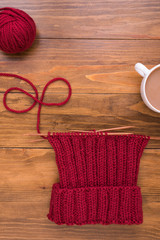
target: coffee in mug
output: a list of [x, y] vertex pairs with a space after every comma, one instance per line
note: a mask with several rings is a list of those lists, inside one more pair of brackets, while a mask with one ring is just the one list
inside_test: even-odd
[[157, 65], [151, 69], [150, 70], [140, 63], [138, 63], [135, 65], [135, 69], [143, 78], [143, 79], [141, 83], [141, 95], [144, 102], [150, 109], [156, 112], [160, 113], [160, 64], [158, 65]]
[[153, 106], [160, 111], [160, 68], [156, 68], [155, 70], [151, 72], [151, 73], [148, 77], [146, 83], [145, 89], [147, 98], [148, 100], [152, 105]]

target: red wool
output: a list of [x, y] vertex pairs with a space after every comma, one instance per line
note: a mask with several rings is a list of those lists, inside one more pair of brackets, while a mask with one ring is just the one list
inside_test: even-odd
[[137, 186], [137, 182], [140, 158], [144, 148], [148, 142], [149, 137], [138, 135], [125, 135], [121, 136], [117, 135], [102, 135], [102, 132], [88, 133], [55, 133], [48, 135], [48, 140], [55, 151], [56, 155], [56, 160], [59, 172], [60, 183], [53, 184], [50, 205], [50, 210], [48, 216], [48, 218], [58, 224], [64, 224], [71, 225], [75, 224], [79, 225], [100, 223], [105, 225], [110, 224], [140, 224], [143, 222], [142, 199], [140, 187]]
[[0, 8], [0, 49], [5, 52], [14, 54], [17, 53], [24, 51], [29, 48], [32, 44], [36, 36], [36, 27], [35, 23], [31, 17], [28, 14], [21, 10], [12, 8], [6, 8], [8, 7], [4, 8]]
[[[60, 182], [54, 184], [52, 189], [49, 214], [47, 215], [49, 219], [57, 224], [77, 225], [102, 223], [103, 224], [140, 224], [143, 222], [142, 201], [141, 191], [137, 183], [140, 159], [144, 149], [150, 138], [149, 136], [139, 135], [108, 135], [107, 132], [96, 132], [95, 130], [91, 132], [82, 132], [48, 133], [48, 136], [41, 136], [48, 140], [55, 152], [56, 156], [56, 162], [58, 167]], [[39, 101], [38, 92], [35, 86], [29, 80], [14, 74], [0, 73], [0, 76], [12, 77], [16, 77], [29, 83], [35, 92], [34, 96], [20, 88], [15, 87], [7, 90], [4, 95], [3, 102], [7, 110], [18, 113], [26, 112], [32, 109], [37, 102], [39, 105], [37, 116], [37, 131], [40, 133], [39, 127], [40, 123], [40, 114], [42, 105], [52, 106], [51, 105], [61, 106], [68, 102], [71, 96], [71, 87], [68, 81], [62, 78], [56, 78], [49, 81], [44, 88]], [[43, 99], [48, 86], [52, 83], [59, 80], [65, 82], [69, 88], [68, 95], [65, 101], [58, 103], [44, 103]], [[32, 98], [34, 102], [29, 108], [22, 110], [17, 110], [9, 108], [6, 102], [7, 94], [13, 90], [20, 91]]]

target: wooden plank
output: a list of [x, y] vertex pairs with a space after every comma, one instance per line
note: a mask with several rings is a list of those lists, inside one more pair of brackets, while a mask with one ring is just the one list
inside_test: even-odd
[[[10, 73], [14, 73], [19, 74], [24, 77], [32, 81], [36, 86], [39, 92], [43, 92], [42, 91], [45, 85], [49, 80], [55, 77], [63, 77], [69, 80], [72, 87], [74, 93], [140, 93], [140, 85], [142, 78], [134, 69], [134, 66], [122, 65], [98, 65], [94, 66], [90, 65], [80, 66], [66, 66], [60, 65], [52, 68], [47, 71], [39, 69], [28, 69], [28, 73], [24, 73], [22, 74], [15, 71], [10, 71]], [[3, 92], [7, 90], [10, 87], [16, 86], [32, 92], [34, 91], [27, 83], [16, 78], [10, 77], [6, 77], [0, 76], [0, 91]], [[59, 81], [53, 84], [51, 84], [47, 90], [47, 92], [62, 92], [66, 91], [66, 85]], [[147, 66], [150, 68], [153, 66]], [[49, 65], [51, 66], [51, 62]]]
[[[0, 149], [0, 154], [1, 158], [0, 165], [1, 172], [0, 185], [1, 195], [0, 202], [21, 202], [25, 201], [30, 202], [46, 202], [50, 195], [51, 188], [53, 183], [59, 182], [59, 178], [58, 171], [55, 159], [55, 154], [53, 149], [16, 149]], [[142, 188], [142, 192], [145, 197], [149, 197], [153, 201], [158, 201], [158, 196], [160, 189], [159, 182], [160, 178], [159, 174], [160, 168], [159, 164], [160, 153], [160, 149], [145, 149], [140, 162], [140, 167], [138, 181], [138, 185]]]
[[97, 240], [98, 239], [113, 239], [120, 240], [124, 239], [128, 240], [131, 239], [135, 240], [136, 238], [140, 239], [153, 240], [158, 240], [160, 236], [159, 222], [159, 218], [160, 204], [155, 201], [151, 203], [149, 198], [147, 198], [148, 204], [143, 204], [144, 218], [144, 223], [140, 225], [130, 225], [132, 226], [124, 225], [112, 225], [104, 226], [99, 224], [95, 225], [75, 226], [65, 226], [67, 225], [57, 226], [56, 224], [49, 221], [46, 216], [48, 212], [48, 203], [34, 202], [32, 204], [24, 202], [18, 203], [5, 203], [0, 203], [0, 205], [4, 210], [4, 214], [1, 219], [0, 226], [2, 230], [1, 234], [0, 239], [7, 240], [13, 239], [17, 240], [18, 238], [27, 240], [28, 239], [45, 239], [49, 240], [54, 239], [54, 240], [61, 239], [75, 239], [79, 240], [84, 239], [88, 240], [91, 239]]
[[51, 70], [53, 68], [57, 65], [74, 65], [78, 66], [91, 65], [123, 65], [132, 66], [132, 70], [135, 63], [140, 61], [141, 62], [148, 65], [155, 65], [159, 63], [160, 40], [103, 40], [95, 39], [91, 40], [85, 39], [41, 39], [36, 41], [32, 48], [23, 53], [12, 55], [7, 54], [3, 53], [0, 56], [1, 72], [5, 71], [10, 72], [15, 72], [19, 73], [28, 74], [31, 72], [39, 72]]
[[[142, 101], [139, 94], [73, 94], [71, 100], [66, 105], [59, 107], [54, 106], [52, 107], [43, 107], [41, 115], [41, 132], [46, 133], [49, 131], [66, 131], [76, 129], [84, 130], [99, 129], [130, 125], [135, 127], [128, 132], [156, 136], [160, 136], [159, 114], [148, 109]], [[37, 106], [29, 112], [24, 114], [19, 114], [8, 112], [4, 107], [2, 103], [2, 94], [0, 97], [0, 109], [1, 115], [0, 122], [1, 126], [0, 137], [0, 147], [50, 147], [47, 141], [36, 136], [30, 137], [23, 134], [30, 133], [36, 133]], [[32, 104], [32, 99], [28, 99], [28, 97], [21, 94], [16, 93], [9, 96], [8, 100], [8, 104], [11, 108], [18, 109], [28, 108]], [[64, 94], [54, 94], [48, 93], [45, 98], [45, 102], [59, 102], [65, 99]], [[160, 142], [151, 140], [148, 147], [160, 147]], [[39, 139], [42, 141], [32, 143], [31, 140], [36, 140]]]
[[[135, 72], [134, 67], [135, 63], [140, 61], [150, 68], [159, 63], [160, 41], [146, 40], [137, 41], [121, 40], [122, 41], [114, 40], [115, 41], [107, 40], [92, 40], [92, 45], [90, 40], [55, 40], [50, 39], [46, 40], [40, 40], [39, 45], [37, 40], [33, 48], [24, 54], [14, 55], [0, 54], [0, 72], [6, 72], [18, 74], [31, 80], [37, 87], [40, 92], [46, 83], [51, 79], [55, 77], [63, 77], [69, 80], [72, 86], [74, 93], [139, 93], [139, 89], [142, 78]], [[12, 78], [0, 77], [0, 91], [4, 91], [9, 87], [15, 86], [22, 87], [27, 90], [32, 90], [26, 83]], [[57, 82], [55, 88], [55, 84], [51, 85], [48, 90], [56, 92], [58, 86], [61, 86], [61, 91], [64, 91], [64, 85], [58, 85]], [[152, 66], [150, 60], [152, 58]]]
[[[145, 224], [145, 223], [139, 226], [131, 225], [132, 226], [111, 225], [107, 226], [97, 225], [75, 226], [58, 226], [46, 219], [44, 220], [41, 218], [37, 220], [34, 217], [32, 222], [25, 220], [21, 221], [21, 218], [18, 223], [13, 221], [9, 221], [0, 223], [3, 232], [0, 239], [5, 240], [17, 240], [17, 235], [21, 239], [26, 240], [30, 239], [31, 240], [43, 240], [41, 239], [50, 240], [64, 239], [67, 240], [80, 240], [84, 239], [87, 240], [94, 239], [92, 240], [103, 239], [108, 240], [112, 239], [121, 240], [123, 239], [128, 240], [133, 240], [137, 239], [141, 240], [145, 239], [146, 240], [159, 240], [159, 226], [157, 222], [152, 218], [152, 224], [149, 222]], [[34, 205], [33, 208], [34, 210]]]
[[[89, 40], [53, 40], [50, 39], [46, 40], [40, 40], [40, 43], [36, 42], [36, 46], [24, 54], [14, 55], [0, 54], [0, 63], [1, 65], [0, 72], [8, 72], [18, 74], [31, 80], [37, 87], [40, 92], [43, 89], [45, 84], [51, 79], [55, 77], [63, 77], [69, 80], [72, 86], [74, 93], [139, 93], [140, 84], [142, 79], [135, 71], [134, 68], [135, 63], [140, 61], [145, 64], [150, 68], [159, 63], [160, 41], [147, 40], [139, 41], [133, 41], [125, 40], [119, 41], [92, 40], [92, 45]], [[0, 77], [0, 91], [4, 91], [9, 87], [15, 86], [24, 88], [27, 90], [32, 90], [26, 83], [12, 78]], [[64, 91], [64, 85], [59, 85], [56, 83], [51, 85], [48, 90], [56, 92], [58, 86], [61, 86], [61, 91]], [[150, 61], [152, 57], [152, 66]]]
[[37, 27], [37, 38], [103, 38], [110, 39], [108, 38], [119, 39], [160, 39], [159, 25], [160, 21], [159, 19], [160, 7], [159, 0], [146, 0], [140, 1], [128, 0], [127, 2], [122, 0], [102, 1], [96, 0], [92, 1], [78, 0], [73, 1], [71, 0], [60, 0], [62, 1], [50, 0], [46, 1], [42, 0], [37, 1], [27, 0], [21, 1], [11, 0], [13, 1], [5, 0], [6, 1], [1, 0], [0, 3], [1, 7], [13, 7], [22, 9], [32, 16], [36, 23]]
[[1, 197], [0, 202], [0, 207], [3, 211], [0, 211], [0, 229], [2, 229], [0, 236], [0, 239], [7, 240], [13, 239], [17, 240], [17, 236], [21, 239], [48, 239], [48, 240], [61, 238], [70, 239], [105, 239], [118, 239], [139, 239], [156, 240], [160, 238], [159, 219], [160, 204], [159, 197], [159, 182], [160, 178], [159, 175], [160, 167], [159, 163], [160, 153], [160, 149], [155, 150], [151, 149], [145, 149], [141, 159], [138, 184], [141, 188], [143, 197], [144, 224], [138, 226], [136, 225], [129, 226], [111, 225], [107, 226], [97, 225], [86, 225], [82, 227], [78, 226], [69, 227], [65, 226], [58, 226], [48, 220], [46, 216], [49, 208], [50, 194], [51, 188], [53, 183], [58, 181], [58, 173], [55, 161], [55, 155], [53, 150], [49, 149], [0, 149], [0, 153], [1, 157], [0, 166], [1, 171], [0, 186]]
[[[142, 78], [134, 69], [134, 65], [130, 66], [126, 65], [106, 65], [102, 66], [98, 65], [94, 66], [90, 65], [80, 66], [64, 66], [60, 65], [54, 67], [47, 71], [43, 70], [28, 69], [30, 72], [22, 74], [15, 71], [9, 73], [15, 73], [20, 75], [32, 81], [35, 85], [40, 93], [41, 93], [46, 83], [51, 79], [55, 77], [63, 77], [69, 80], [71, 86], [74, 93], [140, 93], [140, 86]], [[3, 92], [7, 90], [10, 87], [16, 86], [28, 91], [33, 92], [33, 89], [25, 82], [16, 78], [10, 77], [6, 77], [0, 76], [0, 91]], [[63, 82], [59, 81], [57, 83], [51, 84], [47, 90], [47, 92], [67, 92], [66, 86]], [[150, 68], [154, 66], [148, 65], [146, 67]]]

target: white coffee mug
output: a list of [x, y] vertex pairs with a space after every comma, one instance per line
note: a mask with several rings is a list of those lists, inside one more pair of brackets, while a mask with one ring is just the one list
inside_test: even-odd
[[146, 95], [145, 86], [148, 78], [151, 73], [152, 72], [156, 69], [160, 67], [160, 63], [159, 65], [157, 65], [151, 69], [146, 68], [142, 63], [138, 63], [136, 64], [135, 65], [135, 69], [143, 78], [143, 79], [141, 83], [141, 89], [140, 87], [141, 96], [145, 104], [152, 110], [158, 113], [160, 113], [160, 110], [156, 109], [149, 101]]

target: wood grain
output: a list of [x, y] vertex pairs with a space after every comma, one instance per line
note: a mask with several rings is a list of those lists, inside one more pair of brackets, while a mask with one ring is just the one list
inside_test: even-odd
[[48, 1], [41, 0], [37, 1], [29, 0], [18, 1], [14, 0], [11, 1], [7, 0], [4, 1], [0, 0], [1, 7], [5, 7], [7, 6], [19, 8], [25, 11], [33, 17], [36, 23], [38, 30], [38, 38], [92, 38], [135, 39], [160, 39], [159, 22], [160, 7], [159, 0], [145, 0], [141, 1], [127, 0], [127, 2], [123, 0], [102, 1], [102, 0], [87, 1], [83, 0], [62, 0], [58, 1], [54, 0], [46, 0]]
[[[158, 113], [154, 113], [145, 106], [140, 97], [139, 94], [73, 94], [71, 100], [66, 105], [59, 107], [43, 107], [41, 115], [41, 132], [46, 133], [49, 131], [63, 131], [77, 129], [83, 130], [111, 128], [112, 127], [132, 125], [136, 127], [126, 131], [153, 136], [160, 136], [160, 125], [159, 121], [160, 117]], [[0, 132], [0, 146], [15, 147], [49, 147], [48, 143], [43, 139], [39, 142], [32, 143], [31, 140], [41, 138], [38, 136], [24, 136], [24, 134], [31, 133], [36, 133], [36, 122], [37, 106], [30, 112], [23, 114], [17, 114], [6, 111], [6, 110], [2, 104], [2, 97], [0, 98], [1, 106], [1, 116], [0, 123], [2, 128]], [[26, 96], [22, 96], [22, 94], [15, 93], [10, 95], [8, 98], [8, 105], [15, 109], [21, 109], [29, 107], [33, 101]], [[66, 94], [59, 94], [61, 95], [48, 93], [45, 98], [45, 102], [60, 102], [65, 99]], [[160, 146], [160, 142], [151, 140], [148, 146], [156, 148]], [[96, 105], [92, 103], [96, 101]]]
[[[1, 72], [8, 72], [18, 74], [31, 80], [36, 86], [40, 92], [41, 92], [47, 82], [54, 77], [63, 77], [69, 80], [72, 86], [74, 93], [139, 93], [140, 84], [142, 79], [135, 71], [134, 68], [135, 63], [140, 61], [149, 68], [153, 67], [153, 65], [159, 63], [160, 40], [152, 41], [154, 40], [131, 40], [133, 41], [125, 40], [113, 40], [115, 41], [107, 40], [92, 40], [90, 45], [90, 40], [63, 40], [48, 39], [44, 40], [40, 40], [39, 46], [37, 41], [33, 49], [21, 54], [14, 55], [2, 54], [0, 56], [0, 65]], [[13, 86], [22, 87], [31, 92], [31, 88], [26, 83], [17, 79], [2, 77], [0, 77], [0, 91], [3, 92], [8, 88]], [[60, 85], [56, 83], [56, 88], [55, 84], [51, 85], [48, 90], [56, 92], [59, 86], [61, 86], [61, 91], [64, 90], [64, 85]]]
[[[34, 1], [28, 0], [18, 1], [0, 0], [0, 7], [13, 7], [22, 9], [33, 17], [37, 26], [37, 34], [36, 39], [32, 47], [24, 53], [11, 55], [0, 52], [0, 72], [8, 72], [18, 74], [31, 80], [36, 86], [40, 96], [45, 85], [49, 80], [55, 77], [64, 77], [70, 81], [73, 91], [73, 95], [69, 102], [61, 107], [43, 107], [41, 118], [41, 132], [66, 131], [74, 129], [86, 130], [107, 128], [130, 125], [134, 124], [135, 128], [131, 129], [134, 133], [156, 136], [160, 136], [160, 116], [148, 109], [142, 101], [139, 90], [142, 78], [134, 71], [134, 63], [141, 62], [149, 68], [160, 63], [160, 22], [159, 18], [160, 10], [159, 0], [143, 0], [139, 1], [131, 0], [94, 1], [74, 0], [44, 0]], [[34, 94], [31, 88], [25, 83], [14, 78], [0, 77], [0, 240], [55, 240], [59, 239], [72, 240], [98, 240], [156, 240], [160, 239], [160, 195], [159, 178], [160, 166], [159, 162], [160, 156], [160, 141], [150, 140], [141, 158], [138, 183], [142, 191], [143, 201], [144, 223], [140, 225], [126, 226], [114, 225], [104, 226], [100, 225], [70, 226], [59, 226], [49, 221], [46, 216], [48, 212], [52, 184], [59, 181], [59, 177], [55, 159], [55, 154], [49, 143], [38, 136], [26, 136], [25, 133], [36, 133], [36, 117], [38, 106], [24, 114], [15, 114], [7, 111], [3, 105], [3, 94], [10, 87], [20, 87]], [[45, 102], [62, 101], [67, 95], [67, 89], [65, 84], [57, 82], [48, 88], [45, 97]], [[30, 106], [33, 100], [17, 92], [12, 92], [7, 99], [8, 106], [18, 109], [22, 109]], [[30, 142], [38, 139], [42, 141]]]
[[[21, 70], [23, 74], [29, 73], [34, 71], [38, 72], [47, 71], [53, 68], [57, 65], [74, 65], [78, 66], [95, 65], [126, 65], [128, 70], [130, 66], [133, 72], [134, 68], [134, 64], [139, 61], [147, 65], [155, 65], [159, 63], [160, 40], [121, 40], [81, 39], [37, 39], [32, 47], [28, 50], [26, 52], [12, 55], [2, 53], [0, 59], [1, 71], [10, 71], [20, 73]], [[9, 67], [5, 67], [8, 62]], [[25, 68], [23, 72], [22, 70]]]

